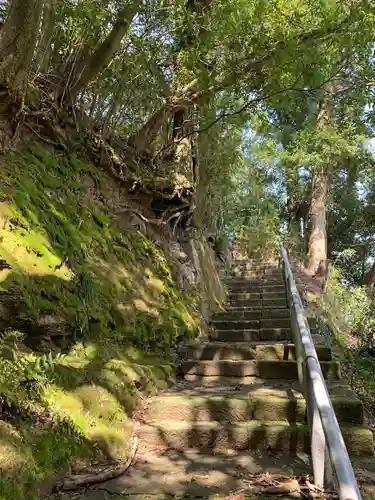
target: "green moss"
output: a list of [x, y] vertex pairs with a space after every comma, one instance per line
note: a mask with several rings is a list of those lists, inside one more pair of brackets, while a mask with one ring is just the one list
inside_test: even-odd
[[[76, 157], [31, 150], [7, 158], [0, 171], [0, 254], [9, 266], [0, 271], [0, 291], [3, 299], [1, 312], [2, 326], [14, 328], [0, 337], [0, 397], [15, 406], [31, 405], [41, 412], [47, 409], [53, 430], [45, 430], [39, 419], [9, 419], [7, 433], [0, 434], [0, 468], [3, 481], [0, 486], [0, 498], [15, 499], [32, 498], [38, 484], [62, 473], [76, 461], [90, 462], [91, 458], [119, 458], [125, 454], [131, 429], [129, 417], [140, 397], [165, 387], [173, 376], [171, 349], [179, 341], [195, 337], [199, 328], [199, 318], [193, 306], [176, 288], [168, 261], [161, 247], [139, 232], [124, 233], [119, 229], [106, 201], [106, 184], [110, 181], [105, 175]], [[40, 352], [40, 337], [52, 337], [58, 329], [60, 342], [48, 343], [50, 354]], [[20, 436], [16, 444], [11, 436]]]

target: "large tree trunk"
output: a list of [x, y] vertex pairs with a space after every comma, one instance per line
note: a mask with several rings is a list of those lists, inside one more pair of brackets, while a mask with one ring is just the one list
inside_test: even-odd
[[[172, 133], [175, 161], [181, 165], [185, 163], [183, 171], [189, 162], [187, 159], [182, 160], [183, 156], [190, 154], [192, 150], [191, 144], [192, 138], [190, 137], [185, 140], [186, 130], [185, 123], [190, 111], [197, 102], [200, 97], [199, 90], [199, 82], [196, 78], [184, 86], [175, 78], [172, 85], [174, 90], [173, 94], [166, 98], [165, 105], [158, 109], [149, 119], [143, 127], [133, 136], [129, 140], [130, 145], [141, 151], [144, 150], [152, 155], [156, 152], [155, 145], [160, 145], [160, 139], [164, 130], [166, 125], [172, 124]], [[177, 49], [179, 53], [192, 50], [196, 47], [197, 42], [204, 33], [206, 28], [203, 15], [210, 9], [212, 0], [187, 0], [185, 5], [187, 17], [180, 27], [181, 28], [180, 35], [177, 41]], [[190, 17], [192, 13], [196, 14], [195, 22], [197, 23], [193, 29]], [[181, 67], [177, 64], [176, 75]], [[162, 92], [166, 93], [165, 84]]]
[[53, 35], [55, 27], [56, 13], [56, 0], [45, 0], [43, 12], [42, 19], [41, 37], [38, 46], [37, 56], [37, 60], [38, 70], [42, 73], [47, 73], [49, 66], [50, 59], [52, 51], [52, 43]]
[[[327, 261], [327, 221], [326, 206], [330, 185], [330, 167], [327, 164], [323, 165], [318, 165], [313, 169], [309, 215], [309, 233], [307, 263], [308, 269], [314, 273], [318, 271], [325, 274], [328, 268]], [[316, 125], [318, 130], [322, 131], [326, 130], [329, 126], [332, 111], [331, 106], [334, 89], [334, 81], [327, 84], [322, 97]]]
[[196, 134], [194, 134], [193, 125], [194, 122], [192, 118], [193, 110], [182, 109], [175, 113], [173, 119], [174, 163], [174, 170], [180, 175], [184, 176], [188, 183], [194, 186], [196, 185], [195, 172], [195, 163], [197, 159], [195, 153], [196, 143]]
[[80, 91], [86, 87], [110, 62], [115, 54], [120, 48], [122, 40], [127, 33], [131, 23], [140, 6], [140, 0], [134, 0], [129, 6], [120, 12], [117, 20], [108, 36], [84, 62], [73, 73], [72, 79], [68, 84], [68, 90], [67, 94], [71, 102], [74, 103]]
[[174, 95], [168, 97], [165, 104], [156, 111], [141, 128], [138, 132], [129, 138], [129, 145], [140, 151], [146, 151], [150, 154], [154, 154], [156, 150], [156, 146], [161, 144], [160, 137], [163, 133], [165, 127], [170, 121], [174, 121], [174, 115], [177, 114], [197, 102], [198, 93], [197, 90], [198, 82], [195, 78], [187, 85]]
[[40, 21], [43, 5], [43, 0], [13, 0], [10, 7], [9, 14], [0, 33], [0, 85], [9, 88], [14, 91], [20, 92], [24, 91], [27, 79], [28, 71], [30, 67], [36, 46], [36, 43], [39, 31]]
[[129, 138], [129, 145], [140, 152], [145, 152], [151, 155], [155, 153], [157, 145], [160, 144], [160, 138], [163, 129], [170, 119], [172, 115], [171, 109], [166, 105], [155, 112], [141, 128], [138, 132]]
[[328, 168], [324, 167], [320, 167], [315, 169], [313, 173], [311, 198], [309, 215], [311, 220], [309, 221], [310, 231], [308, 245], [308, 252], [307, 265], [310, 270], [315, 273], [318, 269], [319, 265], [325, 267], [327, 259], [327, 228], [326, 205], [329, 189], [329, 182], [330, 177]]
[[372, 289], [375, 287], [375, 261], [369, 273], [365, 276], [363, 280], [363, 284], [369, 288]]

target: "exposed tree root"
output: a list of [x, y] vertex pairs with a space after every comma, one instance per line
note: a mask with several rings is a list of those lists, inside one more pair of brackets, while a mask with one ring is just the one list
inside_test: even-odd
[[56, 491], [72, 491], [84, 487], [110, 480], [120, 476], [124, 474], [132, 464], [138, 448], [138, 437], [134, 435], [132, 446], [127, 459], [124, 464], [112, 466], [104, 469], [94, 471], [88, 474], [72, 475], [62, 480], [54, 489]]

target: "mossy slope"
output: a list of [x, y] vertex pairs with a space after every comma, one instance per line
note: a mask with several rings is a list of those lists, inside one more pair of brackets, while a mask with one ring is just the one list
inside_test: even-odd
[[0, 497], [9, 499], [38, 498], [37, 487], [80, 462], [86, 465], [93, 460], [117, 459], [126, 455], [131, 426], [129, 417], [140, 397], [166, 385], [173, 375], [172, 347], [182, 340], [194, 337], [199, 331], [199, 317], [192, 303], [176, 290], [168, 260], [161, 247], [138, 231], [120, 232], [106, 199], [108, 176], [75, 157], [29, 150], [5, 159], [0, 170], [0, 319], [0, 407], [3, 419], [0, 429]]

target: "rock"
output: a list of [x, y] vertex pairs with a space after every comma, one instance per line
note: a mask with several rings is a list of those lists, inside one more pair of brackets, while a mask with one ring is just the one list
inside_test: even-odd
[[169, 250], [171, 254], [172, 258], [173, 258], [180, 261], [180, 262], [184, 262], [188, 261], [189, 258], [185, 251], [184, 252], [181, 246], [178, 242], [171, 242], [169, 245]]
[[55, 500], [70, 500], [70, 498], [68, 494], [61, 492], [60, 491], [57, 495], [57, 499]]
[[184, 291], [196, 283], [197, 276], [197, 272], [192, 263], [186, 261], [186, 263], [178, 265], [175, 272], [177, 285], [180, 291]]

